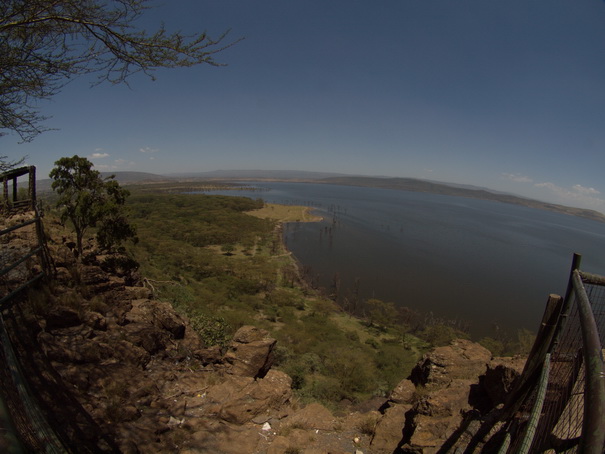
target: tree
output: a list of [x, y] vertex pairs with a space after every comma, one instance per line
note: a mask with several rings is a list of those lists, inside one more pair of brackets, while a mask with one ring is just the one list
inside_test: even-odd
[[369, 315], [369, 321], [371, 325], [376, 325], [379, 327], [385, 328], [395, 323], [397, 316], [397, 310], [393, 302], [384, 302], [381, 300], [373, 298], [366, 301], [366, 305]]
[[58, 160], [49, 175], [53, 179], [52, 188], [60, 196], [56, 206], [61, 209], [61, 218], [62, 222], [69, 220], [73, 226], [76, 234], [76, 245], [78, 257], [82, 256], [83, 238], [88, 229], [97, 227], [97, 241], [100, 247], [108, 250], [128, 239], [136, 239], [136, 233], [134, 227], [129, 224], [124, 212], [124, 205], [130, 191], [120, 187], [113, 175], [104, 179], [98, 171], [92, 169], [92, 163], [85, 158], [76, 155], [70, 158], [65, 157]]
[[168, 33], [163, 26], [151, 33], [143, 29], [138, 29], [133, 25], [149, 7], [148, 0], [1, 0], [0, 5], [0, 135], [6, 134], [3, 129], [18, 133], [23, 141], [28, 141], [44, 130], [40, 124], [44, 119], [33, 105], [34, 101], [53, 97], [73, 77], [93, 73], [98, 75], [97, 82], [123, 83], [134, 73], [142, 72], [150, 76], [155, 69], [162, 68], [187, 67], [203, 63], [220, 66], [214, 59], [215, 54], [234, 44], [223, 44], [228, 31], [214, 40], [205, 33], [186, 35], [179, 33]]

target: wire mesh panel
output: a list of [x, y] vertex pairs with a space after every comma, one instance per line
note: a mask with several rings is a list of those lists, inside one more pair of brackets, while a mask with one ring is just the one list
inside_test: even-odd
[[589, 279], [584, 285], [592, 306], [592, 310], [600, 337], [601, 346], [605, 345], [605, 283], [596, 282], [592, 283]]
[[579, 270], [581, 256], [574, 254], [567, 292], [564, 298], [550, 294], [535, 343], [528, 357], [523, 371], [510, 392], [504, 405], [487, 414], [472, 435], [471, 440], [450, 442], [452, 449], [439, 451], [444, 453], [491, 454], [566, 453], [605, 454], [605, 370], [603, 346], [605, 342], [605, 276], [598, 276]]
[[532, 452], [539, 452], [548, 447], [555, 447], [558, 452], [565, 445], [574, 452], [578, 441], [577, 437], [581, 432], [583, 416], [584, 384], [584, 364], [582, 352], [583, 345], [577, 301], [574, 294], [565, 325], [558, 342], [551, 355], [552, 361], [548, 390], [549, 399], [545, 405], [539, 428], [532, 446]]
[[[565, 306], [559, 321], [560, 330], [551, 349], [551, 358], [547, 390], [543, 402], [536, 398], [538, 386], [534, 386], [520, 407], [509, 427], [515, 432], [508, 453], [549, 451], [571, 453], [578, 452], [603, 452], [603, 436], [592, 437], [593, 432], [605, 432], [603, 381], [603, 358], [602, 351], [605, 329], [605, 278], [573, 270]], [[531, 413], [536, 411], [537, 407], [541, 415], [535, 431], [527, 422]], [[588, 429], [591, 433], [582, 433]]]
[[[582, 417], [582, 410], [569, 405], [572, 394], [579, 390], [583, 393], [582, 379], [582, 339], [580, 330], [578, 313], [576, 304], [572, 304], [566, 319], [565, 325], [560, 335], [558, 344], [551, 354], [550, 369], [548, 377], [548, 383], [540, 417], [529, 452], [541, 452], [546, 445], [550, 445], [554, 440], [550, 433], [557, 432], [557, 438], [564, 440], [575, 437], [577, 420], [581, 431]], [[519, 427], [508, 452], [512, 453], [519, 452], [524, 439], [525, 424], [535, 405], [536, 399], [537, 387], [535, 387], [516, 414], [516, 422]], [[558, 422], [563, 419], [567, 421], [573, 421], [572, 425]]]

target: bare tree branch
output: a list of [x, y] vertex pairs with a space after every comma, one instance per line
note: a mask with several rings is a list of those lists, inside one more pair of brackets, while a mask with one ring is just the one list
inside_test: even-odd
[[163, 25], [153, 32], [135, 28], [134, 23], [149, 8], [147, 0], [1, 0], [0, 5], [0, 136], [14, 130], [25, 141], [29, 141], [46, 129], [41, 124], [45, 119], [35, 107], [35, 102], [55, 96], [73, 77], [94, 73], [98, 75], [96, 83], [108, 82], [113, 84], [124, 83], [134, 74], [141, 72], [153, 78], [153, 72], [160, 68], [188, 67], [201, 64], [221, 66], [214, 56], [239, 41], [226, 42], [228, 30], [213, 40], [204, 32], [186, 36], [183, 32], [168, 33]]

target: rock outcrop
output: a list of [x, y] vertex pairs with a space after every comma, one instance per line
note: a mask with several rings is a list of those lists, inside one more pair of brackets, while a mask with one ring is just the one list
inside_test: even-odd
[[383, 409], [383, 414], [378, 423], [371, 444], [372, 452], [381, 453], [416, 453], [430, 454], [438, 452], [463, 423], [465, 417], [476, 412], [480, 414], [485, 413], [501, 402], [504, 395], [519, 375], [524, 363], [523, 359], [492, 359], [490, 352], [481, 346], [468, 340], [455, 340], [448, 346], [436, 348], [424, 356], [414, 368], [409, 379], [403, 380], [393, 391]]
[[[151, 291], [137, 284], [136, 274], [112, 274], [101, 259], [89, 253], [85, 265], [76, 264], [65, 251], [57, 253], [57, 276], [42, 305], [32, 303], [31, 314], [20, 315], [37, 338], [40, 349], [65, 388], [74, 397], [99, 430], [82, 430], [83, 436], [101, 452], [118, 450], [125, 453], [254, 453], [283, 454], [287, 452], [316, 453], [436, 453], [471, 411], [485, 413], [502, 402], [523, 365], [522, 360], [496, 361], [485, 348], [466, 340], [457, 340], [424, 356], [407, 380], [402, 380], [388, 397], [365, 411], [337, 416], [317, 402], [302, 407], [292, 395], [292, 378], [273, 367], [276, 341], [264, 330], [251, 326], [240, 327], [224, 352], [219, 346], [205, 345], [189, 324], [169, 303], [155, 300]], [[99, 443], [99, 433], [112, 443]]]

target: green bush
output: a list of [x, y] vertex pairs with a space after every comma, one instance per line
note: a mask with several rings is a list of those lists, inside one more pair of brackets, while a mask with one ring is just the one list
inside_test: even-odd
[[222, 317], [214, 317], [202, 314], [199, 314], [194, 316], [190, 317], [190, 324], [199, 335], [206, 346], [211, 346], [218, 345], [222, 348], [226, 347], [229, 341], [228, 330], [228, 325]]
[[441, 325], [435, 324], [437, 325], [432, 325], [425, 328], [416, 335], [427, 342], [428, 342], [434, 346], [443, 346], [448, 345], [453, 340], [457, 338], [466, 339], [470, 338], [468, 334], [449, 326]]

